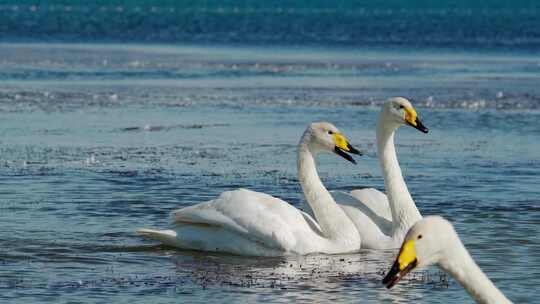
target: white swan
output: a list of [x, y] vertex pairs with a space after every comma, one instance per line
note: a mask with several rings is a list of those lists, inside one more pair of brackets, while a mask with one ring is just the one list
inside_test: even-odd
[[396, 154], [394, 143], [394, 133], [402, 125], [409, 125], [425, 133], [429, 131], [418, 118], [415, 110], [410, 102], [406, 98], [397, 97], [391, 99], [384, 104], [380, 114], [377, 129], [377, 145], [380, 163], [385, 183], [385, 187], [388, 197], [384, 193], [372, 188], [354, 190], [349, 193], [338, 191], [331, 191], [334, 198], [357, 227], [362, 240], [362, 248], [381, 249], [398, 248], [408, 230], [414, 223], [422, 218], [410, 194], [403, 178]]
[[390, 288], [394, 285], [409, 272], [415, 268], [436, 264], [456, 279], [478, 303], [502, 304], [511, 303], [480, 269], [461, 242], [451, 223], [439, 216], [428, 216], [412, 226], [407, 234], [399, 253], [392, 267], [383, 280], [383, 284]]
[[322, 183], [315, 168], [315, 156], [323, 151], [335, 153], [354, 163], [352, 157], [345, 152], [360, 154], [348, 142], [335, 126], [329, 123], [311, 123], [305, 131], [299, 144], [297, 161], [299, 178], [304, 194], [314, 213], [316, 221], [308, 215], [282, 200], [263, 193], [242, 189], [222, 193], [217, 199], [177, 210], [173, 212], [174, 230], [161, 230], [139, 229], [138, 233], [150, 239], [157, 240], [168, 245], [184, 249], [232, 253], [242, 255], [267, 256], [276, 256], [290, 254], [327, 253], [345, 253], [360, 250], [360, 238], [354, 224], [337, 204]]

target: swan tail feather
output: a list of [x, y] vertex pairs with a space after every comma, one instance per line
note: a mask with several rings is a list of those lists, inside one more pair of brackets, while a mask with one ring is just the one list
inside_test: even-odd
[[136, 232], [137, 234], [142, 236], [147, 239], [153, 240], [161, 242], [165, 244], [175, 244], [177, 241], [177, 233], [173, 230], [157, 230], [142, 228], [143, 229], [138, 229]]

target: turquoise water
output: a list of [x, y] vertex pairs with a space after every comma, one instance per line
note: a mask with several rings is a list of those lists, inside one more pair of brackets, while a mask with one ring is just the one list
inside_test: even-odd
[[156, 245], [133, 234], [140, 227], [168, 227], [168, 214], [172, 210], [214, 198], [223, 191], [243, 187], [272, 194], [302, 208], [304, 203], [295, 173], [296, 144], [307, 123], [324, 119], [333, 122], [358, 146], [367, 152], [355, 166], [331, 155], [319, 157], [319, 170], [327, 188], [348, 190], [364, 186], [384, 188], [376, 156], [374, 130], [380, 105], [389, 96], [402, 95], [412, 100], [430, 133], [425, 135], [411, 128], [401, 128], [397, 136], [398, 156], [409, 187], [422, 214], [440, 214], [451, 220], [475, 259], [509, 298], [518, 303], [536, 302], [540, 280], [540, 147], [538, 141], [540, 130], [540, 56], [525, 53], [361, 48], [254, 47], [67, 44], [0, 44], [0, 261], [0, 301], [8, 303], [83, 302], [146, 303], [178, 302], [205, 303], [269, 301], [279, 303], [336, 301], [340, 303], [470, 303], [470, 298], [458, 284], [434, 268], [418, 273], [388, 292], [379, 282], [396, 254], [392, 251], [365, 251], [352, 255], [275, 258], [254, 258], [180, 251]]

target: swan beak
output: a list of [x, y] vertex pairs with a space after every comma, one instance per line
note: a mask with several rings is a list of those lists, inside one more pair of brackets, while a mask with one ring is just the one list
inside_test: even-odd
[[429, 129], [423, 125], [421, 121], [418, 119], [416, 110], [411, 107], [407, 107], [404, 109], [405, 113], [405, 122], [410, 126], [424, 133], [428, 133]]
[[345, 136], [340, 133], [334, 133], [333, 136], [335, 146], [334, 148], [334, 152], [338, 155], [353, 163], [354, 164], [356, 164], [356, 162], [348, 153], [360, 155], [362, 155], [362, 153], [358, 150], [351, 146], [347, 139], [346, 140]]
[[389, 272], [387, 274], [382, 281], [382, 282], [388, 289], [392, 288], [396, 284], [405, 276], [417, 266], [417, 261], [415, 249], [413, 240], [409, 240], [404, 243], [400, 250], [400, 252]]

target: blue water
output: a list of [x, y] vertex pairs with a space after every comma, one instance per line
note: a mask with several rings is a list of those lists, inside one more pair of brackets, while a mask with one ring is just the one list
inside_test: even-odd
[[440, 214], [451, 220], [474, 258], [509, 298], [518, 303], [534, 303], [540, 283], [540, 145], [538, 141], [540, 130], [540, 56], [531, 53], [500, 51], [463, 51], [425, 48], [414, 51], [410, 49], [252, 46], [100, 44], [0, 44], [0, 240], [0, 302], [13, 303], [78, 302], [149, 303], [176, 302], [205, 303], [266, 301], [278, 303], [335, 301], [341, 303], [471, 303], [470, 298], [457, 283], [434, 268], [418, 272], [388, 292], [379, 282], [395, 255], [395, 251], [366, 251], [352, 255], [275, 258], [251, 258], [173, 250], [141, 239], [133, 233], [139, 227], [167, 227], [171, 210], [211, 199], [226, 190], [244, 187], [272, 194], [302, 208], [304, 201], [295, 175], [296, 144], [307, 123], [323, 119], [335, 123], [359, 147], [367, 152], [355, 166], [331, 155], [319, 157], [319, 170], [327, 188], [348, 190], [364, 186], [384, 188], [376, 156], [374, 128], [381, 103], [390, 96], [401, 95], [411, 98], [430, 133], [426, 135], [404, 126], [397, 134], [398, 154], [407, 183], [422, 214]]
[[86, 41], [115, 42], [224, 43], [270, 45], [278, 44], [297, 45], [324, 45], [400, 47], [409, 46], [419, 47], [434, 46], [458, 49], [476, 48], [481, 49], [506, 49], [536, 51], [540, 48], [540, 4], [535, 0], [510, 0], [470, 1], [466, 0], [438, 1], [410, 0], [405, 3], [399, 0], [376, 1], [366, 0], [342, 0], [332, 1], [316, 0], [228, 1], [216, 0], [194, 1], [56, 1], [6, 0], [0, 3], [0, 41]]

